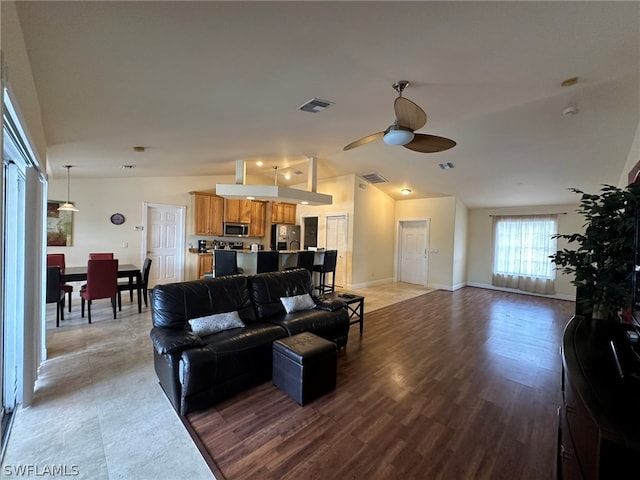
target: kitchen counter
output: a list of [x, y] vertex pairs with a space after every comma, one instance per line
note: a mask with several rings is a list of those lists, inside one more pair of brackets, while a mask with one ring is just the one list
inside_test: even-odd
[[[237, 259], [238, 267], [242, 268], [245, 274], [255, 274], [257, 270], [257, 254], [258, 252], [247, 249], [237, 250], [238, 254]], [[284, 270], [287, 268], [295, 267], [297, 262], [297, 253], [305, 250], [280, 250], [280, 264], [279, 269]], [[316, 252], [314, 264], [322, 263], [324, 250]]]
[[[234, 249], [237, 253], [237, 263], [239, 268], [243, 269], [245, 274], [255, 274], [257, 270], [257, 255], [258, 251], [253, 251], [250, 249]], [[295, 267], [297, 262], [297, 253], [305, 250], [280, 250], [280, 264], [279, 269], [282, 270], [289, 268]], [[213, 250], [203, 253], [194, 248], [190, 248], [188, 252], [195, 254], [199, 257], [205, 256], [208, 257], [213, 257]], [[315, 251], [315, 264], [321, 264], [323, 260], [323, 256], [324, 250]], [[198, 270], [202, 270], [202, 265]], [[199, 276], [203, 273], [199, 271]], [[206, 269], [209, 267], [203, 267]]]

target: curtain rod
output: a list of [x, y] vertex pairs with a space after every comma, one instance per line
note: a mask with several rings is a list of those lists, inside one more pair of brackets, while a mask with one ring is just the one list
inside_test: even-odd
[[567, 212], [553, 212], [551, 213], [531, 214], [489, 214], [490, 217], [513, 216], [538, 216], [559, 215], [565, 215], [569, 213]]

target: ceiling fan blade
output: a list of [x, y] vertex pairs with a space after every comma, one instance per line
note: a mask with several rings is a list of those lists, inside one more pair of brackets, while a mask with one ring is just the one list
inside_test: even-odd
[[347, 145], [343, 149], [344, 151], [349, 150], [354, 148], [371, 142], [383, 137], [385, 132], [380, 132], [366, 136]]
[[456, 142], [447, 138], [432, 135], [422, 134], [415, 134], [414, 139], [409, 143], [403, 146], [406, 148], [421, 153], [434, 153], [447, 150], [455, 146]]
[[398, 125], [407, 127], [413, 131], [420, 129], [427, 123], [427, 116], [423, 109], [413, 102], [403, 97], [397, 97], [394, 102], [394, 108]]

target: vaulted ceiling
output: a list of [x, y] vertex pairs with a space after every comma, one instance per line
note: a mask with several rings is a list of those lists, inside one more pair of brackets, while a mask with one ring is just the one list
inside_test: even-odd
[[[73, 178], [208, 175], [233, 175], [235, 160], [245, 159], [249, 175], [273, 183], [274, 170], [293, 173], [291, 180], [280, 179], [282, 185], [304, 183], [308, 156], [317, 157], [319, 178], [376, 172], [389, 180], [377, 187], [398, 199], [401, 186], [412, 189], [412, 198], [455, 195], [470, 207], [575, 203], [568, 186], [596, 192], [603, 183], [618, 184], [640, 120], [640, 3], [634, 2], [125, 2], [16, 2], [43, 116], [51, 178], [65, 177], [63, 165], [74, 164]], [[341, 148], [360, 137], [383, 130], [394, 121], [392, 83], [405, 79], [411, 82], [404, 95], [425, 109], [429, 122], [418, 132], [449, 137], [458, 143], [452, 150], [433, 154], [418, 153], [378, 141], [345, 152]], [[297, 108], [314, 96], [334, 103], [322, 113], [306, 113]], [[562, 80], [578, 76], [578, 84], [563, 88]], [[569, 105], [578, 109], [575, 115], [562, 114]], [[445, 171], [438, 166], [449, 161], [456, 167]], [[133, 152], [133, 146], [145, 146], [145, 152]]]

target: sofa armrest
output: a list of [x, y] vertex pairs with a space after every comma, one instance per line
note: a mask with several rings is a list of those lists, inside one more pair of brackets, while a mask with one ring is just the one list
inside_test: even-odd
[[335, 311], [344, 308], [348, 305], [342, 300], [337, 298], [328, 298], [320, 296], [314, 299], [316, 304], [316, 309], [327, 311]]
[[161, 354], [168, 354], [180, 352], [188, 348], [199, 346], [203, 344], [201, 338], [193, 333], [177, 329], [173, 329], [161, 327], [153, 327], [150, 334], [155, 350]]

